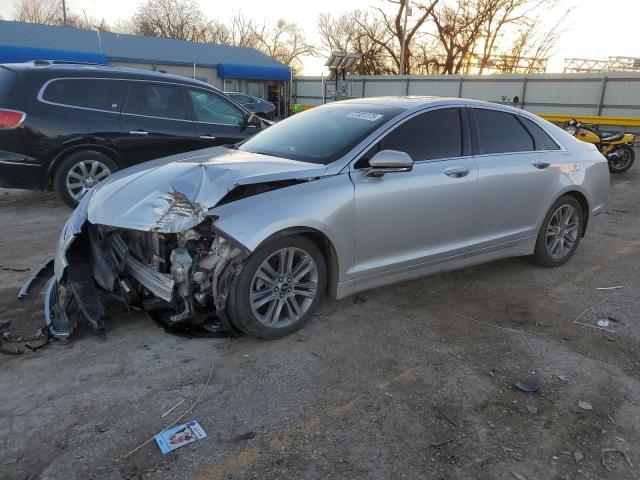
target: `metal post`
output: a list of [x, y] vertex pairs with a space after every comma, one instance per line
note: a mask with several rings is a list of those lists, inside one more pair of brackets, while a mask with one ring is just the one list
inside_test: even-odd
[[525, 99], [527, 88], [528, 82], [528, 78], [525, 74], [524, 78], [522, 94], [521, 101], [521, 108], [524, 109], [525, 107]]
[[193, 78], [195, 81], [196, 77], [196, 65], [197, 64], [193, 63]]
[[405, 96], [408, 96], [409, 92], [409, 79], [407, 76], [405, 86]]
[[366, 96], [365, 90], [366, 88], [366, 79], [363, 78], [362, 81], [362, 97], [365, 98]]
[[325, 102], [325, 89], [324, 78], [324, 74], [322, 71], [321, 75], [321, 79], [322, 99], [322, 103], [324, 106]]
[[462, 98], [463, 79], [463, 78], [461, 75], [459, 82], [458, 91], [458, 98]]
[[599, 116], [601, 116], [606, 91], [606, 87], [608, 79], [607, 75], [604, 75], [602, 79], [600, 97], [598, 105], [597, 114]]
[[408, 16], [408, 12], [410, 7], [409, 4], [409, 0], [405, 0], [406, 4], [405, 7], [403, 32], [401, 48], [401, 54], [400, 67], [399, 71], [400, 75], [405, 75], [405, 62], [406, 40], [406, 33]]
[[66, 28], [67, 24], [67, 19], [66, 4], [65, 0], [62, 0], [63, 21], [63, 24]]

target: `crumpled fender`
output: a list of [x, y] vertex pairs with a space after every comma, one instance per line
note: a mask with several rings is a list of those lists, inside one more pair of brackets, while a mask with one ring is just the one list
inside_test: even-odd
[[354, 235], [353, 212], [354, 193], [353, 186], [347, 173], [319, 178], [313, 181], [287, 187], [283, 189], [264, 193], [212, 208], [207, 214], [218, 217], [213, 225], [224, 236], [242, 246], [245, 251], [252, 252], [266, 240], [277, 233], [290, 228], [308, 228], [322, 233], [332, 244], [338, 256], [339, 282], [350, 280], [353, 273], [354, 245]]

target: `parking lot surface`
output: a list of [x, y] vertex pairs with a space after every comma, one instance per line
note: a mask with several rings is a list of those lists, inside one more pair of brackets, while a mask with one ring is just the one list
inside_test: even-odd
[[[0, 477], [10, 479], [146, 479], [165, 478], [230, 479], [405, 478], [456, 479], [630, 479], [640, 477], [640, 170], [637, 164], [628, 173], [612, 178], [611, 201], [566, 267], [545, 270], [522, 259], [511, 259], [369, 291], [340, 301], [326, 301], [312, 323], [294, 336], [271, 342], [250, 339], [189, 339], [169, 334], [141, 313], [117, 311], [107, 322], [107, 338], [102, 340], [83, 327], [66, 344], [54, 342], [43, 349], [18, 356], [0, 355]], [[42, 299], [15, 300], [22, 281], [55, 249], [60, 229], [70, 211], [49, 194], [0, 189], [0, 322], [10, 320], [13, 335], [31, 335], [42, 325]], [[163, 456], [154, 441], [134, 450], [187, 411], [183, 421], [198, 420], [208, 437]], [[533, 381], [540, 387], [536, 393], [524, 393], [513, 386], [519, 380]], [[599, 320], [608, 320], [606, 328], [596, 328]], [[164, 413], [183, 399], [181, 404], [163, 418]]]

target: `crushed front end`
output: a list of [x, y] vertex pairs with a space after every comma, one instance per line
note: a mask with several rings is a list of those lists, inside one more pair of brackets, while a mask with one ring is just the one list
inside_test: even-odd
[[84, 198], [67, 222], [62, 232], [55, 261], [55, 275], [49, 283], [45, 303], [45, 317], [52, 335], [61, 338], [69, 337], [75, 327], [68, 312], [75, 308], [99, 334], [104, 332], [105, 305], [109, 295], [130, 307], [141, 309], [168, 326], [183, 324], [200, 325], [212, 331], [236, 332], [233, 326], [226, 318], [225, 309], [227, 295], [231, 281], [238, 265], [247, 252], [228, 239], [215, 228], [215, 217], [207, 216], [195, 227], [176, 233], [162, 233], [155, 231], [144, 231], [91, 224], [87, 218], [88, 198]]

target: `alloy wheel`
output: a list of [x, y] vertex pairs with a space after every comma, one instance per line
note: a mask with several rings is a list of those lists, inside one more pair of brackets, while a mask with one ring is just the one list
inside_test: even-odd
[[295, 323], [307, 312], [318, 293], [318, 268], [312, 256], [302, 249], [293, 247], [288, 247], [277, 250], [262, 262], [252, 278], [249, 299], [252, 312], [260, 323], [271, 328], [281, 328], [289, 326]]
[[551, 218], [547, 227], [546, 238], [546, 242], [547, 250], [550, 256], [557, 260], [563, 259], [570, 253], [578, 238], [579, 233], [580, 219], [579, 214], [575, 206], [568, 204], [564, 204], [557, 208]]
[[69, 194], [74, 200], [78, 201], [82, 198], [86, 191], [111, 174], [110, 170], [106, 165], [99, 161], [95, 160], [87, 160], [76, 163], [69, 171], [66, 177], [66, 187]]

